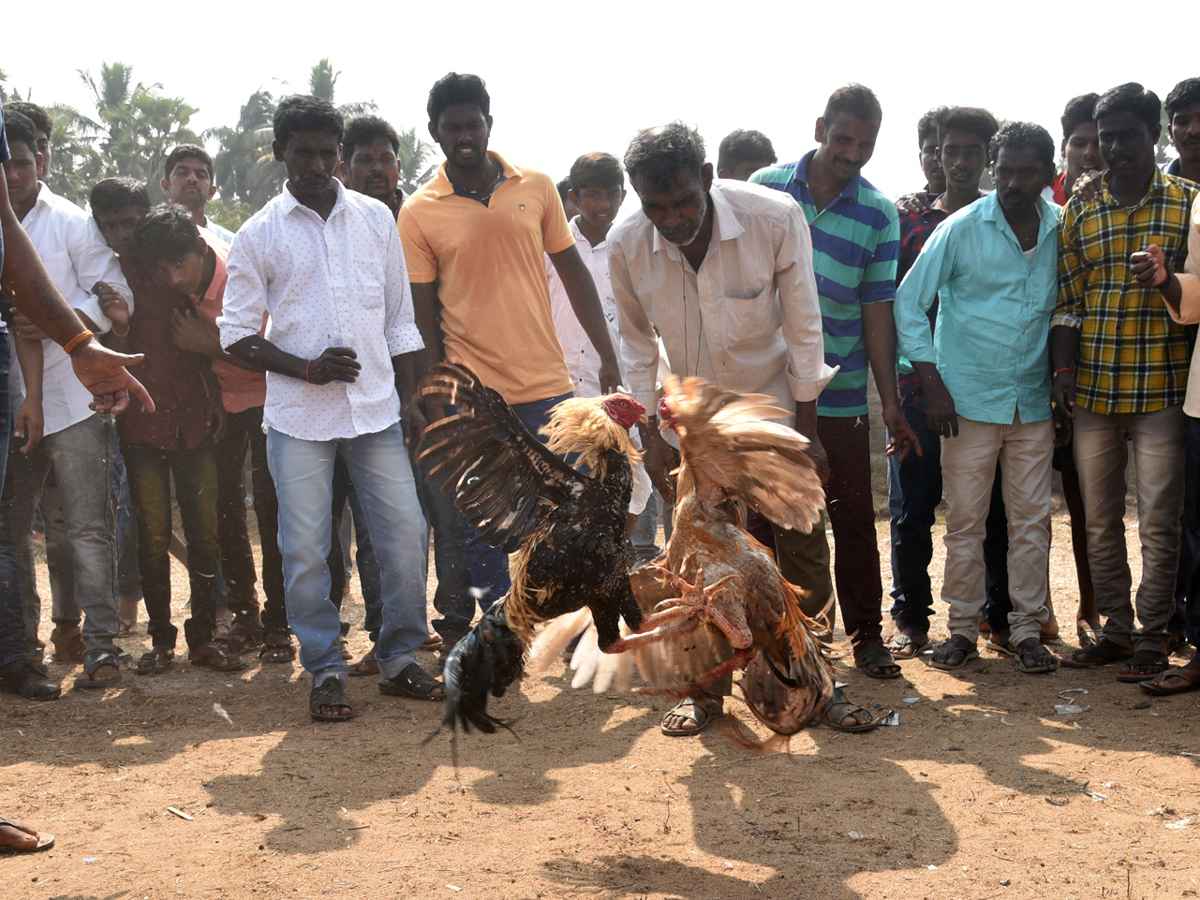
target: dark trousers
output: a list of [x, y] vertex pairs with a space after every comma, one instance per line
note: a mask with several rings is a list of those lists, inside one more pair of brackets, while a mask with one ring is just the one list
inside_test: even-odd
[[228, 589], [227, 604], [236, 615], [253, 619], [259, 617], [259, 604], [255, 588], [257, 573], [247, 526], [244, 466], [248, 450], [251, 458], [251, 481], [262, 556], [262, 586], [265, 599], [261, 620], [267, 632], [286, 632], [287, 628], [282, 561], [278, 543], [278, 502], [266, 455], [266, 436], [262, 429], [263, 407], [253, 407], [241, 412], [228, 414], [226, 432], [222, 441], [215, 445], [217, 489], [217, 533], [222, 573]]
[[218, 556], [217, 525], [217, 485], [215, 455], [211, 441], [207, 439], [194, 449], [167, 451], [122, 441], [121, 449], [125, 460], [138, 527], [139, 561], [144, 599], [149, 619], [149, 632], [154, 646], [174, 648], [178, 629], [171, 623], [171, 597], [169, 548], [172, 522], [171, 483], [173, 478], [188, 552], [188, 569], [191, 594], [190, 616], [184, 623], [185, 639], [190, 650], [212, 639], [215, 626], [215, 578]]
[[[495, 601], [503, 597], [511, 586], [508, 568], [508, 556], [501, 549], [493, 547], [477, 535], [468, 524], [464, 529], [467, 561], [472, 585], [479, 590], [479, 607], [486, 612]], [[551, 409], [560, 402], [571, 397], [571, 392], [563, 395], [539, 401], [512, 405], [512, 409], [531, 434], [540, 440], [544, 440], [538, 431], [549, 422]]]
[[470, 572], [467, 562], [464, 534], [465, 524], [454, 506], [454, 495], [452, 491], [443, 491], [429, 479], [427, 470], [413, 463], [417, 479], [417, 493], [427, 522], [432, 532], [434, 561], [437, 583], [433, 605], [441, 618], [433, 620], [434, 628], [447, 644], [458, 639], [469, 630], [475, 609], [475, 600], [470, 591], [471, 583]]
[[1184, 580], [1186, 587], [1186, 636], [1193, 645], [1200, 647], [1200, 419], [1187, 416], [1185, 420], [1185, 483], [1183, 545], [1188, 567]]
[[[880, 642], [882, 586], [871, 489], [869, 423], [866, 416], [845, 418], [818, 416], [818, 435], [828, 458], [831, 473], [826, 488], [827, 513], [833, 531], [836, 551], [834, 575], [845, 630], [856, 646]], [[828, 544], [823, 529], [819, 526], [809, 535], [778, 530], [775, 535], [782, 574], [799, 585], [818, 592], [826, 590], [818, 573], [828, 571]], [[778, 545], [781, 535], [784, 539], [783, 547]]]
[[[0, 665], [29, 660], [22, 598], [19, 587], [7, 508], [0, 506]], [[8, 389], [9, 353], [0, 353], [0, 482], [3, 482], [7, 463], [9, 436], [9, 396]]]

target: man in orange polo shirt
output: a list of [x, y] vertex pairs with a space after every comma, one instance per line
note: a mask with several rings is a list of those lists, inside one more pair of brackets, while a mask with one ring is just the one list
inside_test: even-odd
[[[466, 362], [488, 386], [498, 390], [534, 435], [547, 421], [550, 408], [572, 394], [572, 385], [553, 324], [543, 253], [548, 254], [564, 285], [576, 316], [599, 353], [601, 390], [611, 391], [619, 381], [619, 366], [592, 277], [576, 249], [553, 181], [543, 173], [517, 168], [487, 148], [491, 129], [490, 98], [479, 76], [450, 73], [434, 84], [428, 99], [429, 131], [447, 157], [436, 177], [401, 207], [399, 225], [412, 290], [416, 321], [425, 342], [427, 364], [449, 356]], [[506, 554], [486, 545], [467, 529], [467, 554], [472, 580], [484, 609], [506, 592], [509, 585]], [[438, 609], [444, 618], [434, 622], [447, 647], [468, 628], [474, 609]]]

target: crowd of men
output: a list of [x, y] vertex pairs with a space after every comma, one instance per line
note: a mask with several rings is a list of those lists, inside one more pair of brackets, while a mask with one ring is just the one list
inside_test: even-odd
[[[1200, 81], [1184, 80], [1167, 94], [1164, 114], [1177, 157], [1164, 172], [1154, 162], [1165, 104], [1138, 83], [1072, 99], [1065, 107], [1060, 146], [1043, 127], [964, 107], [931, 109], [916, 129], [924, 188], [893, 202], [863, 177], [883, 121], [879, 100], [861, 84], [838, 88], [815, 123], [815, 150], [782, 165], [764, 134], [738, 130], [721, 141], [715, 167], [697, 131], [677, 122], [638, 132], [623, 155], [584, 153], [561, 185], [490, 150], [490, 98], [480, 77], [449, 73], [429, 91], [427, 127], [447, 158], [431, 181], [408, 197], [398, 187], [397, 132], [377, 116], [344, 119], [328, 102], [307, 95], [284, 98], [274, 115], [274, 156], [287, 170], [285, 189], [233, 234], [205, 215], [215, 191], [212, 158], [198, 145], [177, 146], [165, 160], [160, 206], [135, 179], [107, 178], [93, 186], [87, 212], [50, 191], [53, 121], [32, 102], [5, 104], [0, 148], [5, 171], [3, 304], [13, 362], [0, 430], [12, 435], [0, 524], [0, 688], [36, 700], [61, 694], [45, 668], [31, 534], [39, 519], [45, 534], [55, 659], [82, 663], [75, 688], [107, 688], [122, 679], [120, 636], [135, 632], [144, 600], [151, 648], [135, 662], [137, 675], [161, 676], [173, 666], [179, 634], [172, 616], [171, 554], [185, 561], [190, 601], [182, 633], [191, 665], [223, 673], [241, 669], [253, 649], [265, 664], [298, 660], [313, 678], [308, 712], [317, 721], [348, 720], [347, 676], [374, 675], [383, 694], [440, 701], [445, 691], [415, 654], [452, 646], [509, 586], [507, 556], [474, 533], [415, 459], [423, 427], [449, 411], [423, 405], [416, 387], [434, 361], [460, 359], [503, 396], [534, 435], [562, 399], [623, 388], [653, 411], [665, 372], [701, 376], [731, 390], [770, 394], [802, 435], [825, 483], [836, 565], [823, 527], [800, 535], [747, 510], [747, 529], [774, 550], [785, 577], [809, 590], [808, 612], [832, 629], [834, 588], [858, 670], [887, 680], [930, 646], [932, 526], [944, 498], [949, 639], [932, 651], [930, 665], [952, 671], [978, 656], [980, 637], [1027, 673], [1120, 664], [1117, 677], [1159, 694], [1200, 688], [1200, 661], [1171, 669], [1168, 657], [1186, 641], [1200, 644], [1200, 399], [1187, 391], [1200, 298]], [[630, 560], [653, 558], [660, 522], [668, 536], [678, 454], [651, 420], [637, 431], [647, 473], [629, 506]], [[1079, 576], [1081, 649], [1059, 658], [1045, 645], [1058, 631], [1048, 583], [1052, 470], [1061, 470]], [[893, 588], [886, 616], [871, 486], [867, 371], [878, 389], [888, 441]], [[341, 600], [346, 588], [351, 519], [372, 650], [355, 664], [345, 649]], [[719, 714], [728, 683], [670, 710], [664, 733], [695, 735]], [[1134, 601], [1124, 523], [1128, 445], [1133, 446], [1143, 576]], [[425, 619], [430, 535], [437, 578], [434, 622]], [[247, 523], [247, 467], [262, 554], [256, 566]], [[629, 180], [641, 208], [616, 224]], [[182, 545], [172, 532], [172, 495], [181, 515]]]

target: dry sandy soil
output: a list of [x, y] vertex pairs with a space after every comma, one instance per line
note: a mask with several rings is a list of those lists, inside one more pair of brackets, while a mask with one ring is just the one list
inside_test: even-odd
[[[886, 898], [1155, 898], [1200, 896], [1200, 870], [1194, 869], [1200, 834], [1200, 694], [1153, 701], [1136, 687], [1115, 683], [1113, 669], [1022, 677], [1009, 660], [986, 653], [959, 674], [943, 673], [912, 660], [897, 681], [871, 681], [839, 660], [838, 673], [855, 699], [899, 712], [899, 724], [859, 736], [814, 727], [792, 739], [789, 753], [755, 754], [714, 728], [697, 739], [668, 739], [657, 729], [666, 702], [635, 696], [571, 691], [560, 667], [528, 680], [495, 707], [519, 734], [459, 738], [457, 771], [444, 734], [423, 745], [439, 721], [441, 706], [381, 697], [370, 679], [353, 679], [349, 693], [358, 715], [350, 724], [320, 725], [306, 716], [308, 684], [298, 667], [255, 664], [233, 678], [179, 663], [163, 677], [139, 678], [127, 667], [121, 686], [99, 694], [67, 690], [57, 704], [0, 697], [0, 810], [58, 834], [57, 847], [45, 854], [0, 857], [0, 898], [453, 898]], [[1060, 613], [1073, 620], [1074, 578], [1064, 517], [1055, 514], [1052, 582]], [[1069, 688], [1085, 713], [1058, 716], [1059, 692]], [[68, 686], [78, 667], [51, 664], [52, 673]], [[350, 640], [356, 656], [366, 650], [366, 636], [355, 629]], [[147, 642], [143, 637], [125, 642], [136, 659]], [[747, 709], [736, 699], [726, 707], [749, 723]]]

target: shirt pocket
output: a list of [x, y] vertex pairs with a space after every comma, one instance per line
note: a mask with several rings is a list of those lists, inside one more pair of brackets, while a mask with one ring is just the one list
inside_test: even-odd
[[366, 309], [378, 309], [384, 305], [385, 287], [383, 266], [380, 258], [363, 256], [351, 258], [351, 269], [347, 281], [353, 297]]
[[755, 291], [752, 287], [745, 290], [727, 288], [723, 302], [725, 313], [726, 333], [731, 346], [759, 341], [779, 328], [779, 320], [775, 300], [774, 284], [768, 284]]

